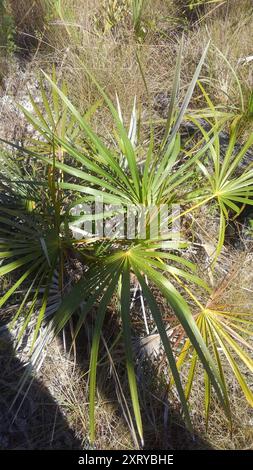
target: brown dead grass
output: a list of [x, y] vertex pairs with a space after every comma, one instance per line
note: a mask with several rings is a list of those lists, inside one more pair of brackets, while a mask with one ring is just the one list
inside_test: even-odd
[[[61, 340], [55, 339], [50, 345], [41, 373], [43, 381], [52, 395], [59, 405], [67, 420], [70, 427], [81, 442], [81, 444], [84, 448], [88, 445], [89, 429], [88, 408], [89, 404], [88, 395], [88, 361], [84, 359], [82, 366], [75, 365], [75, 360], [64, 351]], [[112, 392], [111, 387], [107, 385], [104, 390], [98, 393], [96, 409], [96, 419], [97, 423], [95, 448], [100, 449], [134, 449], [134, 444], [127, 426], [119, 411], [117, 399]], [[99, 375], [104, 373], [99, 368]], [[110, 381], [113, 382], [112, 376]]]
[[[71, 97], [78, 105], [81, 110], [85, 110], [99, 98], [98, 92], [91, 84], [82, 67], [83, 62], [113, 97], [118, 93], [122, 107], [127, 117], [130, 114], [134, 96], [146, 103], [147, 98], [136, 56], [138, 52], [146, 78], [151, 96], [162, 89], [166, 90], [170, 88], [175, 62], [175, 54], [178, 47], [178, 38], [176, 33], [172, 39], [160, 44], [158, 31], [161, 20], [167, 28], [166, 14], [173, 12], [172, 1], [164, 2], [159, 0], [148, 2], [151, 7], [151, 11], [144, 11], [144, 21], [147, 25], [148, 32], [145, 42], [139, 44], [134, 36], [130, 13], [124, 17], [124, 21], [119, 21], [114, 28], [104, 31], [96, 25], [96, 15], [100, 14], [102, 23], [106, 21], [106, 9], [101, 8], [101, 2], [88, 0], [74, 1], [66, 0], [62, 1], [61, 17], [57, 11], [46, 15], [46, 8], [47, 0], [36, 1], [36, 6], [27, 0], [16, 1], [12, 0], [12, 7], [16, 20], [18, 45], [21, 57], [29, 52], [33, 70], [42, 68], [50, 71], [54, 62], [57, 66], [59, 80], [63, 76], [68, 83]], [[97, 118], [96, 122], [103, 132], [109, 124], [107, 114], [103, 111]]]
[[[147, 0], [142, 22], [147, 32], [144, 42], [134, 36], [130, 10], [123, 14], [115, 12], [115, 23], [111, 28], [102, 26], [108, 22], [108, 2], [85, 0], [62, 0], [60, 13], [49, 8], [50, 0], [42, 0], [32, 3], [27, 0], [11, 1], [16, 20], [18, 35], [21, 39], [21, 48], [29, 46], [29, 37], [33, 42], [34, 66], [50, 69], [53, 63], [57, 63], [59, 79], [63, 75], [69, 84], [71, 98], [84, 110], [98, 98], [98, 93], [91, 84], [82, 67], [82, 62], [93, 72], [100, 83], [114, 98], [116, 90], [126, 114], [130, 113], [133, 98], [135, 94], [139, 100], [146, 103], [147, 97], [136, 58], [137, 52], [140, 58], [151, 98], [161, 91], [170, 93], [176, 58], [182, 31], [186, 31], [183, 55], [182, 94], [189, 81], [205, 44], [211, 39], [211, 45], [206, 64], [202, 72], [202, 78], [208, 81], [208, 90], [215, 103], [226, 107], [239, 106], [239, 94], [235, 79], [229, 68], [213, 47], [220, 49], [243, 82], [247, 97], [252, 86], [252, 62], [244, 64], [239, 60], [253, 54], [252, 45], [252, 2], [248, 0], [241, 0], [239, 10], [237, 0], [230, 0], [217, 8], [209, 7], [201, 11], [190, 24], [186, 14], [186, 2], [179, 3], [171, 0]], [[103, 127], [103, 118], [99, 115], [99, 121]]]

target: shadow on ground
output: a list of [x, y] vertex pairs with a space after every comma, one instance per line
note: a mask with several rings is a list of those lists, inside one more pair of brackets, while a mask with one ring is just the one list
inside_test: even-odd
[[[20, 395], [12, 408], [13, 401], [17, 394], [20, 382], [28, 366], [23, 365], [14, 353], [10, 334], [6, 328], [6, 333], [0, 337], [0, 366], [1, 370], [0, 385], [0, 450], [9, 449], [53, 449], [82, 449], [84, 446], [69, 426], [59, 406], [41, 381], [35, 380], [30, 375], [31, 383], [28, 392]], [[145, 449], [162, 449], [166, 450], [185, 449], [209, 449], [210, 445], [198, 435], [192, 436], [186, 428], [179, 411], [172, 410], [168, 402], [167, 384], [158, 379], [157, 367], [147, 358], [144, 362], [140, 361], [138, 367], [138, 376], [144, 431]], [[123, 414], [115, 388], [115, 383], [110, 372], [111, 366], [105, 363], [103, 367], [98, 367], [98, 389], [113, 405], [117, 419], [122, 420]], [[90, 325], [81, 331], [77, 343], [76, 359], [78, 368], [82, 371], [87, 371], [91, 328]], [[126, 372], [123, 359], [123, 345], [119, 342], [112, 352], [113, 359], [116, 371], [129, 406], [131, 409]], [[108, 341], [108, 348], [113, 343], [119, 332], [119, 326], [114, 315], [108, 314], [105, 323], [104, 334]], [[71, 342], [71, 333], [66, 330], [65, 337], [68, 349]], [[100, 357], [107, 353], [101, 341]]]
[[33, 449], [81, 449], [81, 442], [75, 437], [74, 433], [70, 428], [58, 405], [52, 397], [50, 393], [39, 380], [32, 380], [30, 387], [26, 395], [21, 393], [13, 406], [14, 398], [16, 397], [20, 382], [27, 367], [22, 364], [15, 356], [10, 335], [6, 327], [4, 334], [0, 337], [0, 368], [1, 372], [0, 379], [0, 450]]
[[[162, 380], [159, 370], [159, 359], [155, 362], [147, 357], [141, 359], [137, 352], [137, 365], [136, 369], [144, 433], [145, 450], [158, 449], [169, 450], [184, 449], [195, 450], [211, 449], [210, 443], [206, 442], [199, 434], [192, 435], [187, 429], [180, 413], [180, 406], [172, 408], [168, 400], [168, 386], [166, 380]], [[101, 396], [114, 404], [114, 411], [121, 420], [123, 416], [122, 404], [123, 400], [119, 400], [119, 387], [115, 386], [115, 380], [112, 371], [112, 362], [103, 359], [108, 356], [108, 349], [122, 389], [126, 399], [129, 409], [131, 409], [131, 401], [129, 395], [129, 389], [124, 357], [124, 346], [121, 341], [116, 342], [120, 335], [120, 328], [117, 315], [114, 311], [109, 309], [106, 316], [103, 331], [103, 338], [100, 343], [99, 359], [103, 358], [102, 364], [98, 365], [97, 374], [97, 387]], [[87, 372], [89, 361], [92, 330], [92, 318], [90, 318], [79, 334], [77, 343], [76, 358], [79, 369], [83, 372]], [[71, 344], [71, 334], [69, 330], [65, 336], [68, 349]]]

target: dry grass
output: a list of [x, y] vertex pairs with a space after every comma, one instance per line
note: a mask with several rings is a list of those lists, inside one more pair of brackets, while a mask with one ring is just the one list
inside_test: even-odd
[[[59, 77], [64, 76], [69, 84], [71, 97], [77, 102], [81, 109], [85, 109], [98, 98], [97, 92], [91, 85], [82, 68], [82, 62], [94, 72], [98, 80], [113, 97], [118, 92], [124, 110], [128, 116], [135, 94], [141, 102], [148, 102], [135, 53], [139, 54], [151, 97], [155, 99], [156, 94], [160, 92], [170, 93], [178, 46], [183, 29], [185, 32], [185, 42], [183, 54], [182, 93], [189, 80], [199, 58], [204, 45], [211, 39], [212, 43], [205, 68], [202, 73], [202, 78], [209, 80], [208, 89], [216, 104], [227, 106], [238, 106], [239, 100], [238, 87], [231, 71], [224, 61], [215, 51], [214, 46], [222, 51], [243, 81], [246, 96], [252, 86], [252, 62], [244, 64], [238, 62], [242, 58], [252, 55], [251, 29], [252, 17], [252, 1], [242, 0], [238, 12], [238, 1], [230, 0], [218, 7], [211, 7], [201, 10], [201, 16], [196, 16], [192, 25], [184, 13], [186, 2], [179, 2], [155, 0], [151, 2], [147, 0], [142, 20], [146, 31], [145, 41], [139, 41], [134, 34], [130, 10], [121, 12], [120, 6], [113, 9], [116, 22], [107, 24], [111, 15], [108, 2], [85, 0], [62, 0], [60, 11], [50, 10], [48, 5], [53, 5], [53, 0], [42, 0], [35, 2], [12, 0], [12, 7], [15, 14], [18, 34], [21, 48], [27, 48], [31, 51], [31, 40], [34, 47], [33, 52], [34, 56], [30, 55], [35, 67], [50, 68], [52, 63], [57, 63]], [[106, 119], [103, 124], [103, 117], [99, 116], [99, 125], [108, 124]]]
[[[88, 398], [87, 375], [88, 364], [84, 357], [82, 367], [75, 365], [73, 358], [68, 356], [64, 351], [61, 341], [56, 339], [51, 344], [49, 348], [48, 354], [41, 372], [43, 380], [51, 394], [55, 399], [66, 418], [70, 427], [75, 433], [84, 448], [88, 445], [89, 426], [88, 415]], [[96, 410], [97, 418], [97, 427], [96, 448], [101, 449], [132, 449], [134, 446], [129, 430], [124, 420], [120, 414], [117, 399], [112, 392], [111, 387], [107, 385], [98, 395]], [[113, 382], [112, 376], [109, 381]], [[86, 365], [86, 374], [84, 371]], [[108, 378], [102, 377], [108, 381]]]
[[[233, 65], [237, 65], [238, 59], [251, 54], [250, 27], [250, 2], [243, 0], [239, 15], [236, 9], [234, 0], [229, 1], [229, 15], [224, 7], [210, 13], [201, 22], [195, 21], [192, 27], [187, 18], [183, 15], [185, 2], [179, 3], [172, 0], [146, 1], [143, 16], [143, 26], [146, 32], [145, 38], [140, 41], [134, 34], [130, 7], [122, 15], [115, 7], [115, 23], [108, 23], [111, 14], [107, 2], [84, 0], [61, 0], [61, 10], [54, 9], [53, 5], [57, 3], [53, 0], [30, 1], [26, 0], [11, 0], [10, 7], [14, 17], [19, 57], [29, 57], [34, 69], [41, 68], [50, 69], [53, 63], [57, 63], [59, 79], [63, 74], [69, 85], [72, 99], [77, 102], [81, 109], [85, 109], [98, 98], [97, 91], [90, 84], [80, 64], [85, 63], [111, 95], [119, 94], [123, 109], [129, 114], [133, 97], [136, 95], [142, 103], [148, 101], [136, 57], [138, 52], [151, 97], [162, 91], [166, 93], [170, 92], [178, 46], [183, 30], [185, 30], [185, 41], [182, 80], [182, 92], [188, 83], [204, 44], [211, 38], [214, 44], [224, 52]], [[208, 67], [204, 72], [205, 76], [213, 79], [215, 87], [212, 91], [213, 96], [219, 100], [219, 104], [228, 104], [230, 96], [233, 103], [238, 103], [238, 94], [230, 69], [210, 50]], [[246, 82], [250, 84], [249, 66], [239, 67]], [[240, 42], [233, 40], [240, 31]]]

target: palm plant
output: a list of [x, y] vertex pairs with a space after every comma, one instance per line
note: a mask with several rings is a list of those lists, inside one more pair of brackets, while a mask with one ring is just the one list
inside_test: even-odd
[[[205, 100], [207, 104], [207, 108], [197, 111], [197, 115], [204, 119], [208, 119], [211, 117], [215, 116], [216, 122], [220, 120], [220, 124], [225, 122], [229, 123], [232, 128], [236, 127], [240, 134], [242, 134], [251, 127], [253, 116], [253, 93], [251, 88], [240, 79], [240, 75], [237, 69], [241, 61], [238, 61], [237, 68], [233, 67], [225, 55], [217, 47], [213, 45], [213, 51], [220, 56], [231, 75], [231, 80], [236, 86], [237, 104], [230, 95], [231, 89], [226, 95], [229, 99], [227, 107], [221, 106], [215, 106], [209, 95], [204, 87], [204, 84], [200, 82], [198, 84]], [[203, 81], [212, 89], [218, 85], [217, 81], [207, 78]]]
[[[222, 249], [224, 243], [226, 226], [231, 217], [231, 212], [235, 217], [238, 216], [246, 205], [253, 205], [252, 195], [253, 175], [252, 162], [238, 174], [238, 170], [247, 152], [253, 143], [253, 134], [250, 135], [239, 151], [236, 147], [237, 138], [239, 131], [239, 127], [235, 126], [231, 130], [228, 146], [224, 157], [220, 143], [219, 134], [216, 133], [213, 140], [209, 145], [210, 158], [205, 162], [198, 161], [197, 164], [206, 179], [207, 184], [189, 194], [190, 198], [194, 196], [196, 200], [199, 200], [198, 205], [208, 202], [214, 201], [218, 207], [220, 214], [220, 223], [219, 236], [215, 259], [216, 260]], [[209, 135], [196, 119], [192, 119], [203, 135], [207, 142], [209, 142]]]
[[[228, 305], [220, 304], [220, 299], [233, 279], [235, 273], [231, 272], [225, 277], [220, 285], [213, 290], [205, 306], [191, 292], [190, 294], [196, 306], [196, 312], [195, 319], [206, 344], [213, 352], [213, 356], [225, 384], [226, 384], [226, 373], [225, 362], [231, 370], [233, 375], [238, 383], [248, 403], [253, 407], [253, 394], [246, 380], [247, 375], [252, 374], [253, 370], [253, 362], [251, 356], [248, 352], [252, 351], [251, 341], [253, 334], [252, 325], [253, 327], [252, 316], [249, 311], [241, 311]], [[179, 370], [187, 364], [188, 368], [186, 384], [185, 388], [186, 398], [190, 396], [197, 371], [198, 358], [196, 352], [192, 348], [189, 339], [186, 339], [178, 353], [177, 365]], [[208, 424], [211, 401], [211, 388], [208, 375], [204, 372], [204, 376], [206, 427]], [[228, 398], [228, 386], [226, 385], [226, 392]]]
[[[143, 150], [137, 141], [137, 116], [134, 104], [129, 131], [125, 128], [119, 104], [115, 106], [90, 73], [85, 69], [98, 88], [111, 113], [115, 126], [113, 137], [116, 146], [106, 144], [91, 127], [88, 115], [82, 116], [68, 98], [64, 89], [58, 86], [55, 77], [44, 76], [51, 87], [53, 107], [42, 88], [43, 113], [32, 99], [34, 114], [24, 109], [25, 115], [42, 137], [32, 148], [21, 148], [12, 144], [21, 160], [29, 159], [37, 168], [36, 173], [27, 177], [25, 167], [17, 175], [11, 164], [2, 181], [0, 196], [1, 200], [0, 238], [1, 248], [1, 276], [17, 271], [17, 278], [0, 300], [1, 308], [14, 295], [23, 283], [29, 286], [13, 320], [24, 314], [23, 332], [33, 314], [38, 315], [32, 345], [36, 343], [40, 328], [49, 310], [50, 288], [55, 272], [59, 273], [59, 290], [62, 302], [52, 310], [54, 331], [57, 335], [76, 313], [78, 319], [74, 332], [75, 340], [92, 307], [97, 306], [90, 360], [89, 401], [90, 405], [90, 435], [92, 442], [95, 437], [95, 400], [97, 367], [100, 339], [107, 308], [117, 291], [120, 299], [120, 314], [130, 392], [139, 438], [144, 441], [131, 338], [131, 278], [139, 283], [160, 335], [182, 406], [183, 413], [190, 430], [191, 424], [186, 393], [181, 382], [178, 368], [157, 301], [152, 291], [152, 285], [158, 287], [184, 330], [197, 356], [203, 365], [209, 381], [229, 416], [229, 403], [224, 379], [212, 356], [200, 326], [195, 320], [181, 290], [189, 284], [202, 287], [208, 294], [210, 290], [205, 281], [198, 277], [195, 265], [183, 256], [187, 243], [171, 239], [168, 230], [180, 215], [163, 217], [162, 208], [166, 204], [170, 209], [175, 202], [184, 205], [184, 215], [213, 200], [217, 200], [222, 214], [218, 253], [222, 246], [224, 230], [224, 217], [228, 217], [228, 210], [238, 210], [234, 202], [251, 203], [253, 185], [250, 171], [230, 182], [231, 172], [242, 158], [242, 153], [230, 163], [235, 135], [222, 165], [218, 152], [218, 135], [210, 136], [200, 127], [204, 138], [190, 150], [181, 148], [179, 129], [207, 52], [206, 48], [179, 110], [177, 104], [180, 69], [180, 57], [177, 65], [172, 97], [162, 145], [157, 149], [152, 128], [144, 165], [139, 162]], [[145, 236], [134, 233], [130, 236], [117, 230], [104, 236], [106, 220], [114, 217], [115, 211], [126, 217], [128, 206], [136, 208], [143, 207]], [[102, 223], [102, 234], [75, 239], [70, 231], [71, 224], [79, 224], [88, 221]], [[83, 277], [71, 287], [66, 278], [65, 268], [68, 257], [81, 260], [83, 265]], [[97, 197], [108, 208], [91, 214], [73, 214], [73, 207], [91, 202]], [[151, 222], [156, 217], [161, 219], [166, 231], [159, 231], [154, 238], [151, 233]], [[215, 173], [211, 173], [201, 161], [210, 152]], [[198, 171], [202, 186], [196, 191], [192, 190], [192, 179]], [[79, 138], [71, 131], [78, 128]]]

